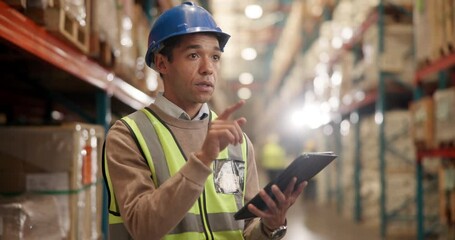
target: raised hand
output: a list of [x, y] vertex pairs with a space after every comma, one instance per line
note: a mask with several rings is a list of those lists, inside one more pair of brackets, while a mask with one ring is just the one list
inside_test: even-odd
[[202, 146], [201, 150], [196, 153], [196, 157], [197, 157], [208, 166], [215, 160], [219, 153], [230, 144], [236, 145], [237, 144], [241, 144], [243, 141], [243, 132], [241, 128], [246, 122], [246, 119], [242, 117], [234, 120], [230, 120], [231, 115], [246, 103], [242, 100], [233, 105], [229, 107], [222, 113], [215, 120], [210, 123], [207, 135]]

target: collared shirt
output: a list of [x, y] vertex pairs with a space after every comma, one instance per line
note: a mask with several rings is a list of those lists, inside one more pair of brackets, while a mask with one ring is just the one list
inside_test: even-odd
[[209, 108], [207, 103], [204, 103], [196, 116], [192, 119], [191, 118], [186, 112], [176, 105], [164, 97], [162, 92], [159, 92], [155, 100], [154, 104], [158, 107], [163, 111], [173, 117], [186, 120], [202, 120], [209, 116]]

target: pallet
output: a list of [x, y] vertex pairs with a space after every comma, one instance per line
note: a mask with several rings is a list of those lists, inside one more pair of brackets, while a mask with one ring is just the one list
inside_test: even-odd
[[98, 34], [96, 34], [92, 33], [91, 43], [90, 46], [91, 48], [90, 53], [90, 57], [92, 58], [101, 65], [108, 68], [113, 68], [115, 64], [115, 57], [112, 46], [109, 42], [105, 40], [100, 38]]
[[455, 138], [454, 140], [448, 141], [443, 141], [438, 143], [439, 150], [440, 149], [455, 149]]
[[91, 29], [91, 23], [90, 19], [91, 15], [91, 0], [85, 0], [86, 17], [84, 22], [81, 23], [72, 17], [65, 9], [61, 1], [50, 1], [49, 5], [43, 7], [45, 8], [36, 7], [38, 8], [29, 7], [25, 10], [25, 14], [39, 25], [43, 25], [48, 31], [65, 41], [73, 45], [86, 54], [90, 53]]

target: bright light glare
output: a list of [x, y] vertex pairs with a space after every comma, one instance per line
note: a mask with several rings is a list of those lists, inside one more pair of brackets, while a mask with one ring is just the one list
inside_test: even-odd
[[237, 94], [240, 99], [246, 100], [250, 98], [252, 94], [250, 89], [245, 87], [243, 87], [238, 90]]
[[242, 50], [241, 54], [242, 58], [249, 61], [253, 60], [257, 57], [257, 53], [255, 49], [253, 48], [246, 48]]
[[131, 30], [133, 25], [132, 20], [128, 17], [123, 17], [122, 22], [122, 26], [124, 30]]
[[331, 81], [332, 85], [337, 86], [341, 85], [342, 81], [342, 75], [340, 71], [335, 71], [332, 75], [331, 77]]
[[378, 125], [383, 123], [384, 116], [383, 115], [381, 112], [376, 112], [374, 117], [376, 125], [377, 123]]
[[365, 93], [363, 91], [359, 91], [355, 93], [355, 100], [357, 101], [361, 101], [365, 99]]
[[304, 122], [303, 120], [305, 116], [304, 117], [304, 112], [302, 110], [298, 111], [298, 110], [291, 114], [291, 121], [292, 125], [298, 128], [300, 128], [304, 126]]
[[334, 37], [331, 42], [332, 47], [335, 49], [339, 49], [341, 48], [343, 44], [343, 40], [339, 37]]
[[353, 102], [353, 98], [352, 97], [350, 94], [346, 94], [348, 95], [343, 96], [342, 100], [343, 104], [348, 105], [349, 105]]
[[359, 122], [359, 114], [355, 112], [352, 112], [350, 115], [350, 122], [353, 124], [355, 124]]
[[246, 6], [245, 11], [244, 9], [245, 16], [251, 19], [259, 19], [262, 15], [263, 14], [263, 10], [261, 6], [255, 4], [251, 4], [251, 5]]
[[338, 109], [338, 108], [340, 104], [339, 99], [337, 97], [333, 96], [331, 98], [330, 96], [329, 102], [330, 106], [334, 109]]
[[147, 75], [146, 82], [147, 89], [151, 91], [155, 91], [158, 87], [158, 74], [151, 73]]
[[326, 125], [325, 127], [324, 125], [323, 132], [326, 136], [328, 136], [332, 135], [333, 131], [333, 127], [330, 125]]
[[352, 38], [353, 34], [353, 30], [351, 28], [347, 27], [346, 27], [342, 29], [341, 35], [343, 39], [348, 40]]
[[239, 81], [241, 84], [248, 85], [252, 83], [253, 83], [254, 79], [254, 77], [251, 73], [247, 72], [246, 72], [239, 74]]
[[341, 135], [346, 136], [349, 134], [350, 130], [350, 122], [347, 120], [343, 120], [340, 125], [340, 131]]
[[63, 113], [60, 112], [56, 110], [55, 110], [51, 112], [52, 119], [57, 120], [63, 120], [64, 116]]
[[320, 104], [308, 104], [300, 110], [297, 110], [291, 114], [291, 122], [293, 126], [297, 128], [304, 127], [308, 127], [312, 129], [316, 129], [325, 124], [329, 123], [330, 121], [330, 116], [328, 112], [325, 112], [321, 110], [321, 106], [318, 105]]

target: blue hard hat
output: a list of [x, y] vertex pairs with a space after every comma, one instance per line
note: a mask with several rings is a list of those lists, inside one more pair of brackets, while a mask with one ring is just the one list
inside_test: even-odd
[[149, 67], [153, 67], [154, 54], [162, 49], [164, 41], [169, 38], [175, 36], [193, 33], [202, 33], [207, 32], [216, 34], [218, 39], [221, 51], [223, 50], [230, 36], [222, 31], [217, 25], [209, 12], [203, 8], [191, 2], [185, 2], [180, 5], [172, 8], [162, 13], [156, 20], [153, 25], [149, 34], [148, 43], [148, 49], [145, 58], [146, 63]]

